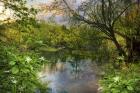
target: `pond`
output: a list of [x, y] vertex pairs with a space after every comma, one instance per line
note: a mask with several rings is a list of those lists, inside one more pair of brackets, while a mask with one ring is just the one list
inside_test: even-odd
[[88, 59], [83, 59], [85, 60], [80, 60], [78, 61], [74, 60], [70, 60], [66, 62], [63, 62], [59, 61], [53, 65], [51, 63], [50, 65], [48, 64], [44, 66], [43, 70], [39, 73], [41, 81], [44, 83], [48, 83], [49, 91], [49, 93], [98, 93], [98, 67], [96, 63]]

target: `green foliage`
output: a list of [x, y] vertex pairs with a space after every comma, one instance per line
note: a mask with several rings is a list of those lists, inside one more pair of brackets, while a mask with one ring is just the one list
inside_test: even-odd
[[30, 31], [30, 30], [32, 27], [33, 26], [37, 25], [36, 19], [34, 18], [36, 18], [37, 10], [35, 8], [27, 6], [27, 0], [1, 0], [0, 2], [4, 8], [2, 11], [3, 11], [2, 15], [6, 10], [10, 10], [11, 11], [11, 15], [12, 17], [2, 20], [0, 20], [0, 25], [7, 24], [11, 23], [10, 24], [14, 22], [17, 23], [18, 27], [16, 26], [15, 28], [21, 31]]
[[36, 89], [43, 88], [41, 84], [41, 83], [38, 78], [38, 74], [37, 74], [40, 70], [42, 66], [46, 60], [41, 57], [39, 57], [36, 53], [29, 51], [31, 52], [22, 52], [16, 49], [16, 47], [9, 46], [5, 46], [1, 45], [0, 50], [1, 50], [0, 63], [0, 80], [1, 84], [0, 85], [0, 89], [1, 93], [5, 93], [9, 92], [16, 93], [34, 93]]
[[[34, 93], [36, 89], [45, 89], [47, 88], [43, 86], [39, 80], [37, 72], [38, 73], [39, 72], [42, 66], [46, 60], [41, 57], [39, 57], [39, 55], [33, 51], [25, 51], [25, 47], [23, 48], [22, 46], [26, 46], [26, 43], [22, 43], [28, 40], [25, 40], [25, 36], [28, 36], [30, 31], [33, 31], [33, 27], [38, 25], [35, 19], [35, 16], [37, 12], [37, 10], [31, 7], [28, 7], [26, 3], [26, 0], [1, 0], [0, 3], [3, 4], [4, 9], [3, 12], [9, 9], [11, 12], [12, 10], [12, 19], [9, 18], [4, 20], [5, 21], [0, 20], [1, 31], [0, 34], [0, 40], [4, 43], [0, 42], [0, 83], [0, 92], [3, 93], [9, 93], [7, 92], [14, 93]], [[26, 32], [26, 33], [23, 32], [27, 31]]]
[[[103, 57], [104, 53], [108, 53], [107, 48], [105, 50], [106, 44], [107, 43], [103, 41], [103, 34], [98, 33], [98, 32], [92, 30], [97, 30], [86, 25], [82, 25], [78, 27], [72, 26], [69, 27], [63, 26], [56, 24], [44, 22], [40, 22], [40, 28], [35, 29], [35, 32], [31, 34], [32, 39], [30, 39], [28, 43], [31, 42], [30, 48], [33, 49], [38, 49], [41, 53], [41, 51], [47, 54], [49, 52], [54, 52], [56, 56], [56, 54], [60, 55], [62, 55], [57, 52], [60, 52], [65, 56], [69, 54], [73, 55], [77, 55], [85, 57], [83, 58], [89, 57], [94, 59], [97, 57]], [[98, 55], [93, 55], [95, 54], [100, 54]], [[45, 57], [49, 56], [51, 55], [48, 55]], [[66, 52], [65, 53], [65, 54], [62, 53]], [[43, 55], [45, 55], [44, 53]], [[37, 37], [34, 37], [35, 36]], [[103, 50], [105, 51], [102, 51]]]
[[[126, 37], [131, 38], [134, 33], [135, 40], [139, 40], [139, 26], [140, 18], [138, 15], [132, 22], [128, 21], [128, 25], [121, 21], [124, 21], [120, 10], [124, 10], [121, 8], [125, 8], [124, 4], [119, 3], [123, 1], [102, 0], [102, 7], [100, 1], [98, 2], [99, 6], [94, 4], [94, 0], [82, 4], [78, 9], [84, 12], [84, 17], [79, 16], [78, 18], [82, 18], [80, 24], [78, 19], [78, 26], [68, 26], [68, 27], [55, 24], [51, 23], [42, 22], [38, 23], [35, 19], [35, 17], [37, 10], [31, 7], [27, 7], [26, 0], [1, 0], [5, 7], [5, 9], [9, 9], [12, 10], [14, 17], [13, 21], [9, 24], [2, 24], [5, 22], [1, 22], [0, 29], [1, 30], [0, 35], [0, 41], [4, 34], [7, 40], [0, 44], [0, 92], [3, 93], [11, 92], [14, 93], [33, 93], [37, 90], [41, 90], [41, 93], [46, 92], [46, 87], [42, 85], [39, 79], [37, 74], [40, 70], [43, 64], [48, 62], [44, 59], [52, 60], [57, 62], [59, 58], [64, 61], [72, 58], [76, 60], [84, 58], [89, 58], [94, 60], [98, 59], [99, 63], [105, 56], [107, 60], [103, 60], [108, 62], [108, 58], [113, 57], [117, 61], [112, 61], [113, 65], [107, 69], [107, 68], [104, 64], [106, 72], [103, 77], [100, 81], [100, 85], [103, 93], [139, 93], [140, 89], [139, 64], [133, 64], [128, 68], [122, 67], [124, 69], [114, 69], [117, 68], [121, 68], [121, 64], [125, 63], [124, 62], [124, 57], [117, 57], [115, 49], [111, 41], [117, 41], [114, 43], [121, 51], [123, 50], [129, 55], [127, 52], [130, 47], [130, 42], [127, 46], [127, 41]], [[40, 54], [46, 57], [47, 58], [41, 57], [40, 58]], [[110, 50], [113, 53], [110, 56]], [[77, 15], [72, 15], [76, 18]], [[111, 66], [112, 64], [107, 63]], [[114, 8], [115, 10], [111, 9]]]
[[100, 81], [100, 88], [101, 92], [106, 93], [139, 93], [140, 91], [140, 83], [139, 68], [139, 64], [132, 64], [132, 65], [128, 67], [130, 68], [123, 67], [123, 69], [120, 69], [108, 68], [108, 71], [106, 67], [106, 70], [105, 75], [103, 77]]

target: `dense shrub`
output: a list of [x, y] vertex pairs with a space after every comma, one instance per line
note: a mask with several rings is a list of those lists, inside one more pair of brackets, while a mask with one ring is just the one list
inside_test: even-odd
[[132, 64], [128, 67], [130, 68], [124, 67], [120, 67], [123, 69], [115, 69], [112, 67], [111, 69], [110, 67], [105, 69], [108, 69], [105, 73], [101, 79], [100, 82], [100, 88], [99, 88], [102, 92], [103, 93], [140, 93], [140, 77], [139, 72], [140, 72], [139, 68], [139, 64]]
[[0, 49], [0, 82], [0, 92], [3, 93], [31, 93], [35, 92], [35, 90], [40, 88], [42, 89], [46, 87], [42, 87], [42, 86], [38, 78], [37, 73], [40, 69], [43, 63], [47, 61], [42, 57], [38, 57], [40, 56], [35, 53], [30, 51], [31, 52], [22, 52], [17, 49], [15, 48], [17, 47], [9, 46], [5, 46], [1, 44]]

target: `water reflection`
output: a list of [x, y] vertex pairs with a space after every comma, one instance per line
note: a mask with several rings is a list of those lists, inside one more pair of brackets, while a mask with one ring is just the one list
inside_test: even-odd
[[97, 93], [97, 87], [98, 89], [97, 83], [97, 79], [96, 74], [98, 70], [96, 64], [90, 60], [79, 60], [79, 61], [74, 60], [70, 60], [66, 62], [62, 62], [60, 61], [58, 62], [54, 65], [49, 66], [51, 65], [46, 65], [42, 71], [41, 73], [40, 71], [40, 77], [44, 84], [45, 83], [49, 83], [50, 92], [48, 93]]

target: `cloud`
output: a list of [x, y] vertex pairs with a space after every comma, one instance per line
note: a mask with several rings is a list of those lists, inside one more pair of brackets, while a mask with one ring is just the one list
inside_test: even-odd
[[[37, 4], [42, 3], [50, 4], [55, 0], [29, 0], [29, 3], [33, 4]], [[78, 2], [76, 3], [80, 3], [87, 0], [73, 0], [74, 1]], [[73, 1], [71, 0], [69, 0], [71, 1]], [[68, 0], [66, 0], [66, 1], [67, 1]]]

